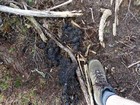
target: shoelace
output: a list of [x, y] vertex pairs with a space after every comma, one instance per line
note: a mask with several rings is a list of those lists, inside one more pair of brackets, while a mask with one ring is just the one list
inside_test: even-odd
[[102, 86], [107, 85], [106, 79], [104, 75], [105, 74], [101, 74], [103, 73], [99, 70], [96, 70], [95, 72], [96, 78], [96, 82], [95, 80], [96, 85]]

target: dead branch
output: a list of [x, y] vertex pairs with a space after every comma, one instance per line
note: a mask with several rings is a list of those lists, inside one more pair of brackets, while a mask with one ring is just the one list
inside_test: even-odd
[[61, 11], [63, 12], [57, 11], [47, 11], [35, 10], [37, 11], [33, 10], [25, 10], [21, 9], [13, 8], [6, 6], [0, 5], [0, 11], [3, 12], [12, 13], [13, 14], [25, 16], [29, 16], [42, 17], [64, 17], [62, 18], [67, 17], [74, 17], [84, 15], [80, 12], [82, 11]]
[[105, 47], [105, 45], [103, 41], [104, 40], [103, 37], [104, 29], [106, 25], [106, 20], [111, 14], [112, 16], [112, 13], [110, 9], [101, 9], [101, 12], [103, 12], [103, 14], [100, 21], [99, 28], [99, 35], [98, 33], [99, 37], [100, 44], [104, 47]]

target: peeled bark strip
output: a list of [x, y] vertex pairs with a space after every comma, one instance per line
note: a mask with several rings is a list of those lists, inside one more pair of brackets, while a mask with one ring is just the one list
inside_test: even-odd
[[104, 13], [103, 14], [100, 21], [99, 28], [99, 35], [98, 33], [99, 37], [100, 44], [104, 47], [105, 47], [105, 45], [103, 41], [104, 41], [103, 35], [105, 26], [106, 26], [106, 20], [111, 14], [112, 16], [112, 11], [109, 9], [102, 9], [100, 10]]

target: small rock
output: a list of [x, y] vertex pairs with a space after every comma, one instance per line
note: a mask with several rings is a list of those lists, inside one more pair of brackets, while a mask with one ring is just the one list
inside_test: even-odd
[[3, 23], [2, 18], [0, 16], [0, 27]]

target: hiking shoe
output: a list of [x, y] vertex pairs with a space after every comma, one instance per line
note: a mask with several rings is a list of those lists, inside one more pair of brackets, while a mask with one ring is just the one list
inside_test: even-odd
[[104, 69], [101, 63], [97, 60], [91, 60], [89, 63], [89, 69], [88, 73], [91, 80], [94, 94], [94, 99], [97, 105], [103, 105], [102, 98], [103, 100], [103, 92], [106, 90], [113, 92], [114, 92], [113, 88], [111, 87], [107, 81]]

